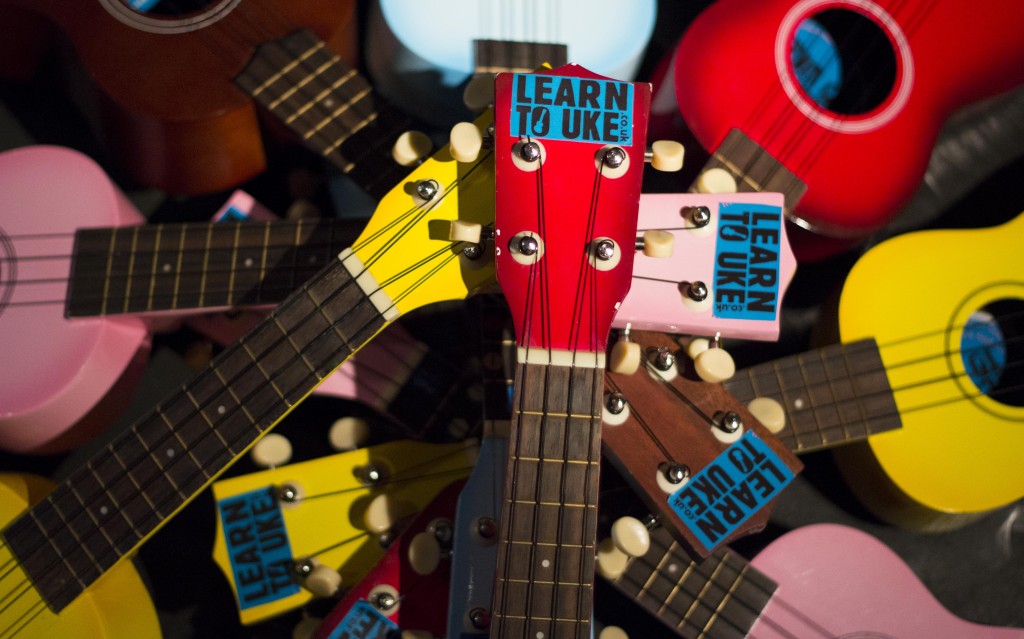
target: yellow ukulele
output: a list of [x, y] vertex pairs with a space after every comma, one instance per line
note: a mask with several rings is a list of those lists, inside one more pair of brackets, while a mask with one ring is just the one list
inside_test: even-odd
[[[136, 639], [142, 637], [159, 637], [161, 632], [156, 612], [145, 586], [131, 562], [123, 562], [110, 570], [104, 579], [72, 602], [47, 628], [50, 637], [82, 637], [112, 639]], [[52, 488], [52, 484], [44, 478], [32, 475], [6, 473], [0, 475], [0, 521], [4, 526], [25, 512], [28, 507], [38, 501]], [[24, 636], [22, 631], [33, 626], [35, 615], [30, 614], [16, 618], [5, 615], [4, 620], [12, 619], [10, 624], [0, 629], [0, 637]], [[3, 574], [10, 575], [13, 560], [9, 549], [5, 546], [0, 549], [3, 565]], [[25, 583], [21, 592], [6, 592], [1, 605], [6, 609], [12, 605], [29, 585]]]
[[218, 516], [213, 556], [230, 583], [243, 624], [253, 624], [304, 605], [317, 597], [328, 597], [361, 581], [385, 553], [389, 541], [395, 538], [405, 524], [451, 482], [468, 476], [474, 465], [478, 447], [475, 441], [441, 444], [399, 440], [220, 480], [212, 486]]
[[848, 277], [839, 304], [839, 330], [844, 344], [866, 338], [876, 339], [903, 426], [897, 430], [870, 436], [865, 443], [839, 448], [835, 452], [848, 483], [869, 507], [888, 521], [918, 528], [941, 529], [965, 523], [978, 515], [1020, 499], [1024, 492], [1024, 478], [1019, 457], [1024, 449], [1024, 399], [1021, 392], [1021, 335], [1024, 325], [1024, 259], [1024, 218], [1024, 214], [1005, 224], [988, 229], [922, 231], [895, 237], [871, 249], [857, 262]]
[[[453, 221], [490, 227], [494, 220], [494, 165], [491, 152], [480, 153], [468, 161], [456, 161], [447, 146], [417, 168], [382, 199], [363, 233], [334, 263], [321, 270], [237, 342], [215, 358], [206, 369], [143, 416], [39, 502], [11, 521], [0, 534], [5, 569], [0, 574], [0, 637], [51, 637], [68, 608], [115, 568], [273, 427], [340, 365], [401, 314], [429, 303], [460, 298], [493, 279], [493, 250], [449, 239]], [[490, 111], [470, 126], [477, 145], [491, 119]]]

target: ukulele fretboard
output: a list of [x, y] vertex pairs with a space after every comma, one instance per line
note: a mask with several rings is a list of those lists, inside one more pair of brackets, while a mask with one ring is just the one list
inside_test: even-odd
[[383, 101], [359, 72], [344, 62], [321, 40], [306, 29], [281, 39], [265, 43], [258, 47], [250, 63], [235, 80], [239, 86], [299, 136], [307, 146], [317, 151], [378, 200], [411, 171], [393, 160], [391, 150], [398, 136], [412, 127], [412, 119]]
[[589, 638], [592, 612], [600, 448], [601, 406], [604, 370], [600, 368], [529, 364], [518, 364], [499, 532], [497, 571], [492, 612], [492, 637], [508, 639], [530, 636]]
[[479, 74], [496, 74], [501, 72], [532, 73], [544, 63], [549, 63], [554, 69], [567, 63], [567, 45], [559, 44], [482, 39], [474, 41], [474, 52], [475, 72]]
[[330, 219], [296, 221], [191, 223], [80, 229], [76, 234], [66, 311], [68, 318], [170, 310], [269, 305], [278, 303], [335, 258], [340, 250], [352, 242], [357, 232], [355, 226]]
[[213, 360], [207, 369], [148, 413], [2, 532], [8, 547], [34, 583], [35, 589], [53, 611], [61, 610], [123, 556], [128, 554], [209, 483], [345, 360], [385, 325], [384, 317], [341, 262], [336, 261], [306, 283], [245, 336]]
[[630, 559], [624, 572], [609, 583], [634, 600], [686, 639], [742, 639], [752, 627], [777, 587], [768, 577], [751, 568], [746, 560], [727, 548], [717, 551], [702, 562], [693, 562], [663, 526], [651, 530], [651, 547], [645, 555]]
[[738, 192], [778, 192], [784, 195], [786, 207], [792, 211], [807, 190], [806, 185], [779, 161], [739, 130], [733, 128], [705, 164], [702, 170], [717, 168], [725, 169], [735, 178]]
[[723, 385], [743, 404], [762, 396], [773, 398], [781, 404], [786, 414], [786, 426], [777, 436], [795, 452], [807, 452], [864, 439], [872, 435], [899, 428], [901, 421], [890, 384], [875, 340], [864, 340], [846, 344], [837, 344], [787, 357], [741, 370]]

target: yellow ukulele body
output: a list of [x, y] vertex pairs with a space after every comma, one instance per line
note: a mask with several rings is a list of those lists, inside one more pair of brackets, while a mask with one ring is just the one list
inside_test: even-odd
[[[131, 639], [159, 637], [161, 632], [156, 612], [143, 582], [130, 561], [120, 562], [57, 616], [44, 605], [25, 574], [15, 562], [5, 544], [0, 549], [0, 559], [4, 567], [0, 577], [0, 636], [30, 639], [74, 638], [103, 639]], [[41, 477], [16, 474], [0, 474], [0, 518], [6, 524], [21, 514], [50, 490], [50, 483]]]
[[1024, 307], [1024, 219], [1024, 214], [1001, 226], [985, 229], [920, 231], [893, 238], [869, 250], [851, 270], [842, 294], [838, 316], [842, 342], [872, 337], [877, 340], [904, 427], [870, 437], [866, 444], [836, 450], [840, 465], [852, 488], [871, 509], [888, 521], [917, 528], [941, 529], [965, 523], [976, 516], [1019, 499], [1024, 493], [1024, 474], [1019, 457], [1024, 450], [1024, 408], [1020, 389], [1019, 348], [1013, 337], [1021, 330]]

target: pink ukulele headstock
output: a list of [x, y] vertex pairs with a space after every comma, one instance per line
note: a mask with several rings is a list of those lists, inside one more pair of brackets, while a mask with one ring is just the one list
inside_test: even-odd
[[722, 194], [645, 194], [641, 196], [637, 231], [662, 230], [674, 235], [674, 255], [668, 259], [657, 259], [640, 254], [634, 262], [632, 287], [614, 319], [614, 327], [637, 330], [772, 341], [778, 338], [782, 298], [796, 270], [796, 262], [787, 237], [783, 211], [783, 195], [779, 193], [743, 193]]
[[495, 236], [497, 277], [513, 314], [518, 345], [529, 353], [528, 361], [551, 362], [548, 352], [603, 353], [615, 311], [629, 289], [636, 241], [637, 211], [645, 161], [647, 120], [650, 101], [650, 85], [610, 80], [572, 64], [548, 72], [528, 74], [498, 74], [495, 86], [495, 149], [496, 193]]

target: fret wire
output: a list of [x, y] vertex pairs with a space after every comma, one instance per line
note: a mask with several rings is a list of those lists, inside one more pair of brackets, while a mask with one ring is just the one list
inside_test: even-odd
[[139, 231], [139, 225], [132, 226], [132, 237], [129, 254], [129, 260], [127, 272], [127, 280], [125, 286], [125, 290], [123, 308], [123, 312], [127, 313], [129, 308], [129, 301], [131, 297], [131, 289], [134, 266], [137, 242]]
[[[263, 82], [252, 90], [251, 93], [254, 97], [259, 95], [279, 79], [283, 77], [286, 73], [299, 64], [306, 58], [313, 54], [318, 47], [324, 45], [319, 40], [301, 56], [293, 60], [280, 70], [272, 75]], [[276, 46], [276, 42], [271, 44]]]
[[[353, 68], [347, 71], [340, 77], [331, 83], [319, 93], [284, 119], [285, 123], [291, 125], [299, 118], [306, 114], [307, 111], [323, 102], [330, 94], [339, 89], [352, 78], [356, 76], [357, 70]], [[315, 72], [319, 74], [327, 70], [340, 61], [338, 58], [332, 58]]]
[[713, 625], [717, 620], [727, 602], [729, 601], [747, 568], [748, 564], [744, 564], [737, 572], [729, 587], [726, 591], [723, 598], [715, 608], [711, 615], [698, 636], [699, 639], [708, 635]]
[[[313, 80], [319, 78], [322, 73], [328, 68], [333, 65], [338, 58], [329, 58], [326, 62], [321, 64], [305, 74], [302, 78], [297, 81], [293, 80], [289, 82], [288, 88], [276, 98], [266, 105], [272, 111], [276, 110], [278, 106], [289, 99], [300, 91]], [[300, 63], [311, 57], [315, 51], [310, 49], [307, 55], [301, 56], [299, 60]], [[330, 92], [334, 87], [329, 86], [326, 91], [322, 91], [320, 95]], [[285, 76], [291, 70], [298, 67], [295, 65], [285, 71]], [[313, 104], [316, 100], [315, 98], [306, 104]], [[286, 119], [285, 123], [290, 124], [292, 120]]]
[[226, 305], [231, 305], [234, 298], [235, 276], [237, 270], [238, 250], [241, 229], [241, 225], [237, 224], [234, 229], [233, 244], [231, 256], [231, 262], [232, 266], [229, 272], [228, 288], [227, 295]]
[[203, 257], [202, 275], [201, 276], [199, 291], [199, 301], [198, 306], [202, 307], [204, 303], [206, 280], [213, 229], [213, 225], [207, 226], [205, 249]]
[[150, 312], [153, 308], [153, 298], [156, 285], [156, 278], [158, 258], [159, 255], [162, 226], [158, 224], [156, 231], [155, 241], [152, 261], [151, 265], [150, 282], [149, 292], [147, 298], [147, 304], [146, 309]]
[[[156, 504], [153, 504], [148, 495], [138, 483], [133, 475], [129, 471], [128, 466], [117, 452], [112, 447], [108, 447], [111, 453], [110, 458], [116, 461], [123, 471], [121, 474], [122, 476], [126, 475], [129, 481], [136, 486], [132, 496], [137, 498], [140, 494], [142, 499], [149, 503], [150, 512], [157, 512], [156, 508]], [[133, 530], [136, 525], [132, 524], [133, 532], [138, 536], [138, 532]], [[97, 474], [96, 479], [101, 479]]]
[[116, 238], [119, 227], [115, 227], [112, 232], [108, 252], [108, 257], [106, 270], [106, 274], [104, 278], [102, 300], [100, 315], [106, 315], [107, 311], [109, 296], [109, 292], [113, 262], [115, 254]]

